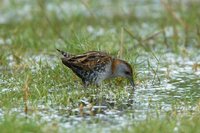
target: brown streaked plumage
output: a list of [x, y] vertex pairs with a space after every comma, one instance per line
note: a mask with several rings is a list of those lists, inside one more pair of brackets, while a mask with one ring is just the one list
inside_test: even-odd
[[78, 77], [82, 79], [84, 86], [88, 86], [90, 84], [94, 84], [99, 85], [102, 81], [110, 78], [119, 77], [123, 77], [128, 79], [133, 87], [134, 87], [133, 74], [132, 70], [131, 65], [126, 62], [126, 61], [111, 57], [109, 54], [103, 52], [95, 51], [91, 51], [78, 55], [73, 55], [69, 53], [57, 49], [63, 56], [62, 58], [61, 56], [62, 63], [73, 71]]

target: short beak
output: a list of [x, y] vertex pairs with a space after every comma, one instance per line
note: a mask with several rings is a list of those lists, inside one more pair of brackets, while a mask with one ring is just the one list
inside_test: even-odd
[[130, 83], [134, 90], [135, 83], [134, 85], [134, 81], [132, 77], [129, 78]]

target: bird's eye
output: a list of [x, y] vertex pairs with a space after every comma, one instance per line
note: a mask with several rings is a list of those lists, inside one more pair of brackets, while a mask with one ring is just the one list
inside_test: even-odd
[[129, 71], [125, 71], [126, 76], [127, 75], [130, 75], [130, 72]]

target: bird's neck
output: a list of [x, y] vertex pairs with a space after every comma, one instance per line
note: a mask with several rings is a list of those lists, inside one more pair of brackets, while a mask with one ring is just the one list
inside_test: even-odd
[[121, 60], [117, 59], [113, 59], [113, 61], [111, 67], [111, 71], [112, 75], [111, 73], [112, 77], [116, 77], [119, 76], [118, 73], [119, 65], [121, 64]]

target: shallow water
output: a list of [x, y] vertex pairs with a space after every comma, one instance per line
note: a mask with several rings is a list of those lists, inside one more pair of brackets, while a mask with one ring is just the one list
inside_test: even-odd
[[[88, 98], [80, 99], [80, 103], [83, 103], [84, 107], [76, 106], [75, 108], [61, 105], [62, 106], [55, 105], [51, 100], [44, 105], [42, 100], [40, 105], [33, 107], [29, 108], [28, 118], [33, 119], [36, 117], [41, 117], [40, 121], [53, 122], [58, 122], [61, 128], [66, 128], [72, 130], [76, 127], [76, 128], [82, 123], [86, 123], [89, 128], [96, 127], [100, 127], [101, 125], [105, 125], [105, 130], [113, 129], [122, 127], [127, 126], [130, 122], [134, 122], [144, 120], [148, 118], [149, 116], [154, 117], [160, 117], [164, 116], [167, 112], [176, 110], [177, 112], [190, 111], [195, 111], [197, 107], [193, 104], [200, 99], [200, 79], [199, 75], [200, 73], [200, 69], [194, 70], [193, 65], [196, 63], [200, 63], [200, 56], [196, 56], [192, 58], [187, 57], [181, 58], [183, 57], [170, 53], [160, 57], [160, 63], [158, 64], [154, 62], [154, 68], [158, 68], [156, 73], [157, 77], [154, 79], [150, 78], [156, 75], [152, 71], [145, 68], [145, 62], [143, 68], [138, 68], [139, 75], [144, 76], [144, 75], [149, 76], [147, 81], [142, 82], [137, 84], [134, 94], [129, 86], [125, 86], [120, 98], [122, 103], [117, 103], [118, 101], [114, 92], [110, 92], [106, 94], [101, 95], [105, 98], [103, 99], [96, 94], [94, 94], [94, 98], [96, 98], [96, 101], [100, 100], [98, 105], [93, 105], [90, 103]], [[16, 88], [4, 88], [0, 90], [1, 95], [5, 95], [13, 91], [20, 91]], [[18, 113], [24, 116], [24, 111], [23, 106], [11, 109], [9, 113]], [[49, 94], [56, 92], [60, 95], [62, 95], [62, 90], [53, 88], [49, 90]], [[36, 61], [48, 59], [43, 56], [37, 56], [31, 59]], [[0, 84], [5, 84], [6, 81], [1, 80]], [[2, 110], [0, 112], [0, 118], [3, 114]], [[51, 64], [55, 64], [54, 59]], [[158, 83], [158, 77], [160, 81]], [[50, 64], [51, 62], [46, 62]]]

